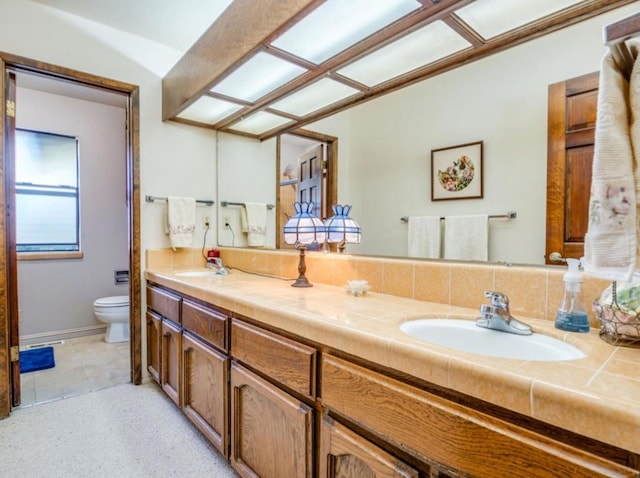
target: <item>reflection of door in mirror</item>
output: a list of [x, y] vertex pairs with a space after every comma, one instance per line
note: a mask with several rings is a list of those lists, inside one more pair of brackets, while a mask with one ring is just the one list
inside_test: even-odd
[[335, 172], [337, 171], [337, 138], [311, 132], [305, 131], [294, 134], [288, 134], [278, 137], [277, 156], [277, 167], [279, 180], [276, 203], [277, 213], [276, 227], [279, 232], [276, 237], [276, 248], [292, 248], [295, 246], [284, 243], [282, 227], [294, 212], [293, 203], [297, 201], [314, 202], [314, 214], [324, 220], [330, 205], [335, 204], [337, 196], [337, 180]]
[[584, 239], [588, 224], [588, 213], [594, 145], [598, 86], [599, 73], [597, 72], [549, 85], [548, 122], [547, 195], [546, 230], [546, 264], [554, 264], [549, 255], [557, 253], [564, 258], [581, 258], [584, 250]]

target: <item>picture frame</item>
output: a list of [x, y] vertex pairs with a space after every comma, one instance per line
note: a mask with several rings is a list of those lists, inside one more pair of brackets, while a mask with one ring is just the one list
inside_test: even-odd
[[431, 201], [483, 198], [483, 141], [475, 142], [431, 150]]

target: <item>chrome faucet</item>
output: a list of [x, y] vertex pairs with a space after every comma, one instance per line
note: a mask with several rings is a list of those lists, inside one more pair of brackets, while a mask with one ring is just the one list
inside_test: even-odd
[[499, 292], [485, 291], [484, 296], [491, 299], [491, 305], [483, 304], [480, 308], [482, 316], [476, 320], [476, 325], [481, 327], [522, 335], [530, 335], [533, 333], [530, 326], [517, 320], [510, 314], [509, 307], [509, 298], [504, 294]]
[[223, 265], [222, 261], [220, 257], [215, 257], [211, 258], [211, 257], [207, 259], [206, 267], [210, 269], [214, 269], [216, 272], [216, 274], [225, 275], [229, 273], [229, 272]]

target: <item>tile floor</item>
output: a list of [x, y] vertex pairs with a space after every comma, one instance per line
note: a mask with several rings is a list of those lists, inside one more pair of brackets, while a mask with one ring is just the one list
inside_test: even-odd
[[54, 350], [55, 368], [21, 374], [21, 389], [22, 407], [57, 399], [86, 393], [130, 381], [130, 343], [126, 342], [109, 344], [104, 341], [104, 334], [100, 334], [70, 339], [65, 339], [63, 344], [53, 344]]

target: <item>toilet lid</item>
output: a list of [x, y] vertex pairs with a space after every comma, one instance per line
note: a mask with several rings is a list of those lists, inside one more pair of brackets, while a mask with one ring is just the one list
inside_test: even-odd
[[100, 298], [94, 302], [94, 306], [110, 307], [114, 307], [126, 305], [129, 305], [129, 296], [116, 296]]

